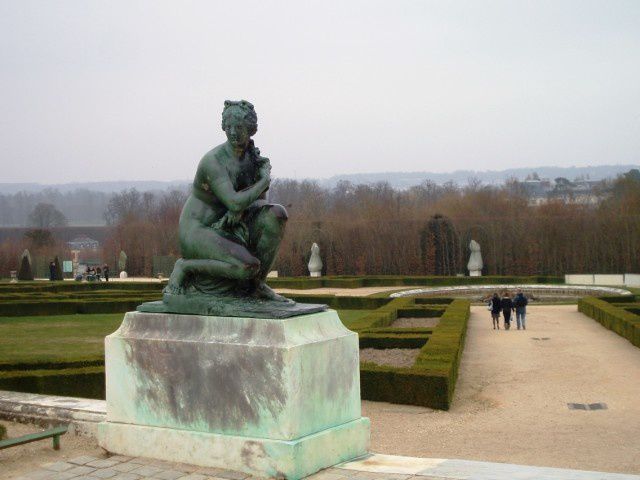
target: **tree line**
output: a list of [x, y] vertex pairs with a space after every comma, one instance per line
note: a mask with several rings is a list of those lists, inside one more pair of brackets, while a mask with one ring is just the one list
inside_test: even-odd
[[[566, 273], [619, 273], [640, 271], [640, 171], [633, 170], [609, 182], [606, 198], [596, 204], [585, 205], [554, 200], [538, 205], [532, 205], [522, 184], [514, 180], [500, 186], [489, 186], [473, 180], [463, 187], [452, 183], [440, 185], [427, 181], [408, 189], [398, 190], [383, 182], [370, 185], [357, 185], [343, 181], [333, 188], [323, 188], [317, 182], [275, 179], [268, 193], [269, 200], [286, 206], [289, 216], [287, 229], [275, 267], [281, 276], [308, 275], [307, 264], [312, 242], [319, 243], [325, 275], [422, 275], [466, 273], [469, 240], [474, 239], [481, 245], [485, 275], [562, 275]], [[110, 229], [102, 250], [105, 261], [114, 264], [120, 251], [124, 250], [129, 258], [127, 270], [132, 275], [152, 275], [154, 256], [178, 257], [177, 227], [179, 216], [188, 192], [181, 190], [161, 192], [140, 192], [132, 188], [111, 196], [104, 207], [104, 217]], [[6, 245], [0, 245], [0, 265], [9, 261]], [[22, 244], [9, 250], [20, 251]]]

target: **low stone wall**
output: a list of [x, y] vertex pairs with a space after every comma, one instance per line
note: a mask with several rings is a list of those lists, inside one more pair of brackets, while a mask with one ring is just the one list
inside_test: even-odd
[[624, 277], [625, 283], [623, 284], [627, 287], [635, 287], [640, 288], [640, 274], [625, 274]]
[[624, 274], [565, 274], [565, 284], [570, 285], [590, 285], [613, 286], [640, 287], [640, 274], [635, 274], [628, 273]]
[[494, 292], [499, 292], [508, 291], [514, 294], [517, 289], [522, 289], [526, 295], [553, 297], [577, 297], [592, 296], [615, 295], [627, 295], [632, 296], [632, 293], [624, 289], [600, 286], [582, 285], [560, 285], [516, 284], [504, 284], [502, 285], [481, 285], [473, 286], [469, 285], [461, 286], [437, 287], [429, 287], [407, 290], [390, 294], [390, 297], [394, 298], [419, 295], [424, 296], [455, 296], [459, 297], [480, 296], [484, 297], [490, 295]]

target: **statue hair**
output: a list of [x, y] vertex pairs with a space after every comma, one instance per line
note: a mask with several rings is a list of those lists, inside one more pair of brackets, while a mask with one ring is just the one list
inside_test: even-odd
[[224, 103], [224, 107], [222, 115], [222, 129], [226, 130], [228, 120], [233, 116], [241, 116], [244, 122], [249, 131], [249, 135], [253, 136], [257, 131], [258, 126], [257, 121], [257, 116], [253, 104], [245, 100], [236, 101], [226, 100]]

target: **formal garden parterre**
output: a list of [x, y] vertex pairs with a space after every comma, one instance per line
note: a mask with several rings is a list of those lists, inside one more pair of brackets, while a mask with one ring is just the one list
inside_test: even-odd
[[[296, 288], [301, 292], [286, 295], [299, 302], [324, 303], [337, 310], [345, 326], [359, 333], [360, 349], [405, 349], [419, 351], [413, 365], [400, 367], [370, 362], [361, 362], [361, 391], [364, 399], [448, 409], [452, 402], [460, 359], [464, 346], [470, 303], [466, 300], [441, 297], [408, 297], [390, 298], [388, 292], [364, 297], [348, 297], [305, 294], [305, 290], [316, 288], [357, 288], [365, 286], [424, 286], [520, 283], [562, 283], [562, 279], [553, 277], [423, 277], [379, 276], [365, 277], [278, 278], [269, 280], [272, 286], [278, 288]], [[141, 302], [160, 299], [163, 284], [158, 282], [100, 283], [52, 282], [27, 282], [18, 284], [0, 283], [0, 389], [104, 399], [104, 337], [118, 328], [126, 311], [134, 310]], [[640, 346], [640, 305], [633, 296], [585, 297], [579, 301], [579, 310]], [[402, 318], [439, 319], [432, 327], [398, 327], [393, 323]]]
[[[104, 361], [103, 338], [118, 328], [124, 312], [132, 310], [141, 302], [160, 299], [162, 284], [155, 282], [95, 284], [64, 282], [41, 283], [35, 282], [23, 284], [0, 284], [0, 389], [104, 399]], [[411, 367], [399, 368], [371, 363], [361, 363], [361, 389], [363, 399], [420, 405], [443, 409], [449, 408], [452, 398], [469, 315], [469, 301], [446, 298], [435, 298], [341, 297], [333, 295], [309, 295], [302, 293], [287, 295], [298, 302], [324, 303], [337, 310], [345, 326], [359, 333], [361, 348], [389, 349], [396, 348], [420, 349], [419, 355]], [[430, 328], [393, 327], [395, 319], [406, 317], [419, 318], [440, 318], [437, 326]], [[361, 285], [366, 277], [321, 279], [327, 284], [344, 286], [346, 282], [354, 287]], [[306, 279], [281, 279], [314, 289], [317, 281]], [[388, 278], [387, 285], [415, 285], [417, 280], [409, 281], [398, 278]], [[420, 285], [433, 283], [430, 277], [420, 277]], [[378, 286], [384, 283], [384, 278], [373, 279]]]

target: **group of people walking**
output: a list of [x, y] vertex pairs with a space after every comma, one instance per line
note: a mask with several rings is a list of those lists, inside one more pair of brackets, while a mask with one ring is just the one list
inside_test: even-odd
[[504, 291], [502, 297], [497, 292], [493, 294], [488, 304], [488, 309], [491, 313], [493, 325], [493, 329], [500, 329], [500, 314], [502, 313], [504, 321], [504, 329], [509, 330], [511, 325], [512, 312], [515, 313], [518, 330], [522, 329], [526, 330], [526, 307], [529, 301], [520, 288], [514, 298], [510, 296], [508, 291]]

